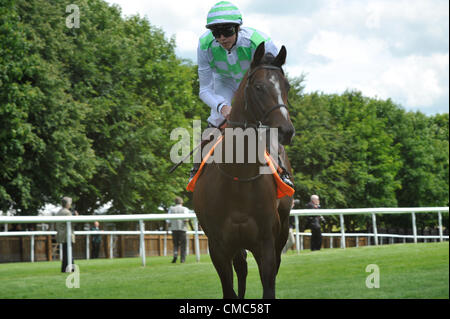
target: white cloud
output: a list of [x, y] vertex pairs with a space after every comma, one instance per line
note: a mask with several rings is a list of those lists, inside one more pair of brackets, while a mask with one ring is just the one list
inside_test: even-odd
[[429, 57], [416, 56], [412, 55], [402, 60], [393, 59], [388, 67], [381, 75], [378, 81], [374, 81], [373, 85], [379, 89], [381, 95], [385, 97], [392, 97], [402, 101], [404, 105], [416, 108], [419, 107], [428, 108], [432, 107], [434, 101], [442, 99], [448, 91], [448, 82], [445, 86], [445, 79], [440, 76], [441, 70], [449, 68], [449, 54], [436, 54]]
[[[286, 45], [288, 52], [286, 69], [290, 76], [298, 76], [303, 73], [307, 74], [306, 90], [330, 93], [341, 93], [346, 89], [359, 89], [364, 95], [382, 98], [391, 98], [408, 109], [420, 110], [426, 113], [449, 112], [448, 66], [449, 0], [316, 0], [314, 4], [301, 1], [282, 0], [272, 1], [230, 0], [243, 11], [244, 25], [254, 27], [269, 35], [277, 46]], [[216, 1], [192, 0], [150, 1], [128, 0], [107, 0], [121, 6], [125, 15], [138, 13], [142, 16], [147, 16], [152, 24], [162, 28], [169, 37], [176, 34], [177, 54], [196, 63], [196, 50], [199, 36], [204, 32], [207, 13]]]
[[309, 43], [307, 47], [307, 53], [324, 56], [334, 62], [338, 61], [346, 64], [348, 63], [356, 65], [366, 65], [370, 63], [375, 56], [379, 56], [385, 50], [386, 46], [383, 40], [370, 38], [368, 39], [360, 39], [352, 35], [344, 35], [336, 32], [324, 31], [319, 31], [313, 39]]
[[182, 51], [189, 51], [193, 49], [192, 43], [196, 44], [198, 41], [199, 35], [191, 31], [187, 30], [185, 31], [181, 31], [176, 34], [176, 38], [177, 48]]
[[381, 39], [371, 38], [361, 39], [351, 35], [343, 35], [335, 32], [321, 31], [309, 42], [307, 49], [308, 53], [325, 57], [327, 62], [317, 66], [304, 68], [309, 75], [307, 85], [310, 91], [324, 91], [323, 86], [332, 92], [341, 92], [347, 89], [355, 89], [360, 90], [366, 95], [385, 99], [391, 98], [398, 103], [413, 108], [421, 107], [424, 112], [433, 107], [434, 102], [443, 100], [448, 94], [448, 72], [441, 72], [448, 69], [449, 54], [435, 54], [428, 57], [413, 55], [401, 58], [392, 55], [386, 42]]

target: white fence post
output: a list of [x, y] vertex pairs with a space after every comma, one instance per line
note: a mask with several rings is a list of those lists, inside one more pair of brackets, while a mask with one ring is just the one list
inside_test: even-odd
[[89, 260], [90, 258], [90, 237], [89, 233], [86, 237], [86, 259]]
[[414, 212], [412, 212], [412, 223], [413, 233], [414, 243], [417, 243], [417, 232], [416, 221], [416, 217]]
[[30, 253], [31, 257], [30, 255], [31, 262], [34, 262], [34, 253], [35, 241], [35, 237], [33, 234], [31, 237], [31, 251]]
[[375, 245], [378, 246], [378, 237], [377, 230], [376, 217], [375, 213], [372, 213], [372, 221], [373, 225], [374, 239]]
[[[72, 232], [71, 223], [69, 220], [67, 223], [66, 221], [66, 227], [67, 239], [66, 237], [67, 245], [67, 266], [72, 265]], [[72, 266], [71, 267], [70, 269], [72, 269]]]
[[341, 248], [345, 249], [346, 248], [345, 237], [345, 227], [344, 218], [343, 214], [340, 214], [340, 218], [341, 232]]
[[200, 260], [200, 247], [199, 243], [198, 226], [198, 221], [196, 217], [194, 220], [195, 238], [195, 243], [196, 261], [199, 262]]
[[190, 252], [189, 245], [190, 247], [190, 236], [186, 231], [186, 242], [185, 240], [186, 246], [185, 244], [186, 248], [186, 256], [188, 256]]
[[111, 234], [110, 237], [110, 257], [108, 258], [113, 259], [113, 236], [115, 235]]
[[440, 242], [443, 242], [443, 235], [442, 220], [442, 216], [441, 212], [438, 212], [439, 229], [439, 232]]
[[163, 255], [166, 256], [167, 256], [167, 230], [165, 234], [164, 233], [164, 238], [163, 242], [164, 244], [163, 251]]
[[146, 260], [145, 241], [144, 234], [145, 226], [143, 220], [139, 220], [140, 230], [140, 252], [142, 259], [142, 266], [145, 267], [146, 265]]
[[295, 215], [295, 220], [296, 236], [296, 248], [298, 255], [300, 252], [299, 231], [299, 220], [297, 215]]

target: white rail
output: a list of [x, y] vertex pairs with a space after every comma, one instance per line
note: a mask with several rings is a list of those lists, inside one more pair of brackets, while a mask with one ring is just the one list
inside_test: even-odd
[[[196, 254], [196, 260], [200, 262], [199, 236], [198, 225], [196, 214], [192, 211], [188, 214], [146, 214], [124, 215], [94, 215], [87, 216], [83, 215], [75, 216], [0, 216], [0, 224], [13, 223], [52, 223], [65, 222], [67, 231], [67, 260], [72, 260], [71, 223], [81, 223], [98, 221], [101, 222], [113, 222], [134, 221], [138, 221], [140, 226], [139, 234], [140, 236], [140, 255], [142, 259], [142, 264], [145, 268], [146, 263], [145, 244], [144, 238], [145, 230], [144, 221], [170, 220], [175, 219], [194, 219], [194, 242]], [[34, 236], [31, 237], [32, 252], [31, 260], [34, 260]], [[16, 232], [8, 232], [7, 233], [13, 234]]]
[[[443, 236], [442, 217], [442, 213], [449, 213], [449, 207], [416, 207], [414, 208], [369, 208], [347, 209], [299, 209], [291, 210], [291, 215], [295, 216], [296, 238], [296, 244], [297, 252], [299, 253], [303, 246], [303, 241], [301, 236], [309, 234], [307, 233], [299, 233], [299, 225], [298, 216], [316, 216], [339, 215], [340, 219], [341, 236], [341, 248], [346, 249], [345, 238], [351, 236], [361, 236], [361, 234], [346, 234], [345, 231], [344, 215], [354, 215], [361, 214], [366, 215], [370, 214], [372, 217], [373, 233], [365, 235], [374, 237], [375, 245], [378, 245], [378, 237], [393, 237], [388, 234], [378, 234], [376, 220], [376, 214], [411, 214], [412, 222], [413, 235], [397, 235], [406, 238], [412, 238], [416, 244], [418, 238], [434, 238], [434, 236], [417, 236], [416, 217], [416, 213], [438, 213], [438, 218], [439, 238], [441, 242], [445, 239], [449, 239], [449, 236]], [[325, 236], [336, 236], [336, 234], [321, 234]]]
[[[86, 259], [90, 259], [90, 235], [112, 235], [110, 238], [110, 247], [109, 258], [113, 258], [113, 235], [134, 235], [138, 236], [142, 233], [139, 231], [74, 231], [75, 235], [82, 235], [86, 236]], [[35, 236], [53, 236], [58, 233], [55, 231], [14, 231], [10, 232], [0, 232], [0, 237], [17, 236], [27, 236], [31, 238], [30, 245], [30, 261], [34, 263], [34, 258]], [[144, 231], [144, 235], [164, 235], [163, 248], [164, 256], [168, 255], [167, 254], [167, 236], [173, 233], [170, 231]], [[186, 234], [189, 235], [194, 235], [195, 239], [195, 231], [187, 231]], [[195, 246], [195, 254], [198, 255], [197, 252], [200, 246]], [[204, 231], [198, 231], [198, 235], [204, 235]]]
[[[67, 225], [68, 260], [72, 260], [71, 223], [78, 223], [99, 221], [100, 222], [111, 222], [138, 221], [140, 226], [140, 230], [135, 232], [114, 232], [114, 234], [124, 233], [140, 234], [140, 255], [142, 259], [142, 265], [145, 266], [146, 260], [144, 235], [156, 232], [145, 231], [144, 221], [150, 221], [180, 219], [189, 219], [194, 220], [194, 231], [196, 258], [198, 262], [200, 258], [198, 221], [194, 212], [191, 210], [189, 214], [146, 214], [126, 215], [64, 216], [0, 216], [0, 224], [19, 223], [52, 223], [65, 222]], [[448, 236], [443, 236], [442, 219], [442, 213], [449, 213], [449, 207], [422, 207], [418, 208], [370, 208], [348, 209], [296, 209], [291, 211], [291, 215], [295, 216], [296, 238], [296, 243], [297, 251], [300, 252], [300, 235], [308, 235], [308, 233], [300, 233], [298, 216], [314, 216], [339, 215], [340, 219], [341, 233], [341, 248], [345, 248], [345, 236], [360, 236], [363, 234], [345, 234], [344, 215], [369, 214], [372, 216], [373, 227], [374, 233], [366, 235], [375, 237], [375, 245], [378, 245], [378, 237], [393, 237], [393, 235], [377, 233], [376, 218], [376, 214], [402, 214], [409, 213], [412, 217], [412, 221], [413, 235], [397, 235], [406, 238], [412, 238], [416, 244], [418, 238], [434, 238], [434, 236], [418, 236], [417, 233], [415, 213], [438, 213], [439, 235], [440, 242], [444, 239], [448, 239]], [[56, 234], [56, 232], [0, 232], [0, 236], [30, 235], [32, 239], [31, 260], [34, 260], [34, 235], [41, 235]], [[73, 232], [76, 234], [84, 235], [97, 234], [104, 235], [109, 233], [105, 231], [95, 232]], [[322, 234], [325, 236], [336, 236], [333, 234]]]

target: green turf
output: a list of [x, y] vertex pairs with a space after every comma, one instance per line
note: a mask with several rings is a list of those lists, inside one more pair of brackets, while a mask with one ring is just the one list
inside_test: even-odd
[[[449, 298], [449, 243], [402, 244], [341, 249], [327, 249], [315, 252], [303, 251], [299, 256], [295, 251], [282, 256], [282, 263], [277, 279], [276, 298]], [[0, 264], [0, 298], [194, 298], [222, 298], [220, 282], [208, 255], [201, 255], [201, 262], [195, 262], [195, 256], [188, 256], [186, 264], [170, 264], [171, 257], [147, 257], [147, 267], [142, 267], [140, 258], [81, 260], [75, 261], [80, 268], [80, 288], [66, 288], [66, 279], [69, 274], [60, 273], [60, 262], [12, 263]], [[249, 268], [246, 298], [259, 298], [263, 295], [256, 263], [250, 253], [248, 260]], [[365, 271], [368, 264], [377, 264], [380, 271], [380, 288], [366, 288], [366, 277], [371, 274]]]

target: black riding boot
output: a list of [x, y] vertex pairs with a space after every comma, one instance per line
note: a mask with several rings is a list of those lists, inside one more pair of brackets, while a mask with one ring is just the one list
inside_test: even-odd
[[278, 144], [278, 153], [277, 162], [278, 166], [277, 171], [279, 175], [283, 182], [292, 188], [295, 188], [294, 185], [293, 181], [291, 180], [291, 176], [287, 169], [284, 167], [286, 167], [283, 159], [285, 158], [285, 150], [283, 146], [284, 145]]
[[278, 156], [278, 165], [280, 170], [281, 168], [281, 172], [279, 172], [279, 175], [283, 182], [292, 188], [295, 188], [294, 183], [292, 182], [290, 174], [284, 166], [280, 156]]
[[280, 177], [284, 183], [293, 188], [295, 187], [291, 179], [290, 175], [288, 171], [282, 167], [282, 172], [280, 173]]

